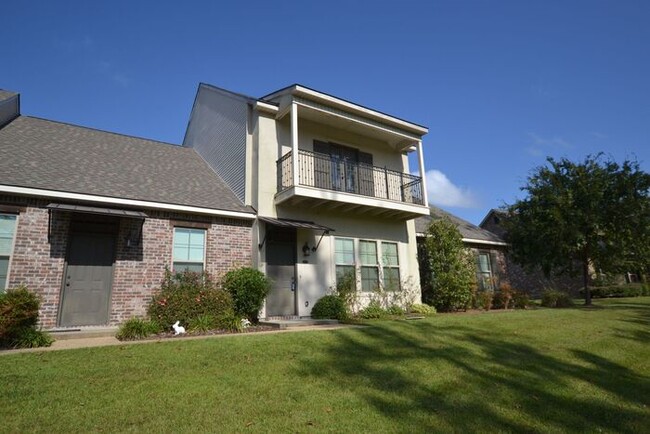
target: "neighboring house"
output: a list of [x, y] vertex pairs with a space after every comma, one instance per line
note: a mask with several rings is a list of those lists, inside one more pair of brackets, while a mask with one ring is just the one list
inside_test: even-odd
[[[580, 276], [572, 277], [564, 275], [547, 277], [541, 270], [537, 271], [528, 270], [513, 261], [509, 255], [505, 256], [508, 278], [513, 288], [527, 293], [534, 297], [539, 297], [544, 289], [552, 288], [562, 290], [576, 295], [583, 286], [582, 277]], [[479, 227], [492, 233], [506, 240], [507, 236], [506, 230], [502, 224], [507, 216], [505, 212], [497, 209], [491, 209], [481, 222]]]
[[193, 149], [21, 115], [19, 95], [0, 90], [0, 264], [0, 290], [24, 284], [43, 298], [39, 320], [45, 328], [115, 325], [133, 316], [143, 315], [154, 289], [159, 287], [166, 268], [203, 270], [217, 275], [237, 266], [251, 265], [252, 224], [255, 218], [254, 210], [244, 204]]
[[420, 291], [414, 218], [429, 214], [424, 179], [410, 174], [408, 154], [415, 151], [420, 165], [415, 170], [424, 174], [422, 138], [428, 131], [426, 127], [296, 84], [259, 98], [245, 96], [202, 83], [198, 90], [183, 145], [198, 152], [232, 190], [243, 203], [257, 210], [258, 219], [253, 226], [253, 264], [270, 277], [274, 283], [261, 317], [309, 317], [313, 304], [336, 286], [337, 280], [347, 273], [355, 274], [358, 291], [366, 301], [376, 288], [410, 291], [419, 302]]
[[423, 244], [427, 229], [433, 220], [448, 219], [456, 226], [466, 247], [472, 250], [476, 257], [476, 266], [477, 282], [480, 289], [487, 290], [493, 290], [498, 289], [499, 285], [508, 281], [507, 275], [506, 251], [507, 245], [501, 237], [468, 222], [454, 215], [435, 207], [430, 207], [430, 215], [417, 218], [415, 222], [419, 245]]

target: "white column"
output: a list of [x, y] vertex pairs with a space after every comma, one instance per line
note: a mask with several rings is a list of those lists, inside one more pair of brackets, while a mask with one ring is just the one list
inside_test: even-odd
[[424, 205], [427, 207], [429, 206], [428, 202], [428, 198], [426, 184], [426, 174], [424, 164], [423, 149], [423, 145], [420, 139], [417, 144], [418, 154], [419, 171], [421, 178], [421, 183], [423, 194]]
[[292, 101], [291, 106], [291, 135], [292, 157], [292, 165], [293, 185], [298, 187], [299, 183], [299, 162], [298, 139], [298, 108], [296, 103]]

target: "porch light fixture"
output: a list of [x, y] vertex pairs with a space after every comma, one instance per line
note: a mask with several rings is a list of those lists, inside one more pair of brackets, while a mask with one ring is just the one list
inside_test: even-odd
[[310, 252], [311, 250], [306, 241], [302, 248], [303, 255], [306, 257], [310, 256]]

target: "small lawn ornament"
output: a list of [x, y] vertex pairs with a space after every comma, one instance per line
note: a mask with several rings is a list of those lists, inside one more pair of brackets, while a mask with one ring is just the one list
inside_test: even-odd
[[179, 325], [179, 321], [176, 321], [172, 326], [175, 332], [174, 335], [184, 334], [186, 332], [184, 327]]
[[251, 323], [248, 319], [244, 318], [241, 320], [241, 324], [242, 328], [248, 328], [251, 324]]

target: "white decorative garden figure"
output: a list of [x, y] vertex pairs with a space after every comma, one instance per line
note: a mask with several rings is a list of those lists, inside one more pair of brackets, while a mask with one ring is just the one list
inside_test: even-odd
[[249, 320], [245, 318], [244, 317], [241, 321], [241, 324], [242, 328], [246, 328], [250, 326], [251, 324]]
[[172, 327], [175, 331], [174, 335], [184, 334], [186, 332], [184, 327], [179, 325], [179, 321], [176, 321], [172, 326]]

